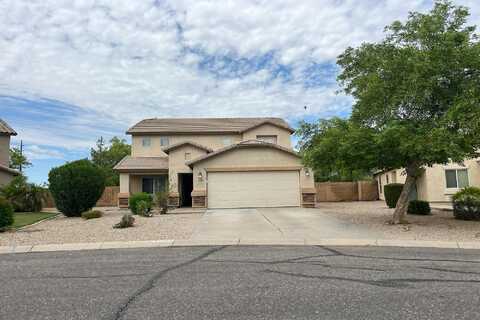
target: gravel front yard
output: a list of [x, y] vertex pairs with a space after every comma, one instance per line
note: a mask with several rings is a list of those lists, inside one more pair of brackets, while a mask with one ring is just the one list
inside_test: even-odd
[[81, 218], [67, 218], [61, 215], [52, 220], [45, 221], [33, 226], [14, 232], [8, 232], [0, 233], [0, 246], [75, 243], [102, 242], [107, 241], [135, 241], [150, 240], [173, 239], [188, 239], [199, 221], [202, 215], [198, 213], [178, 214], [156, 215], [150, 218], [135, 216], [135, 227], [123, 229], [113, 229], [112, 226], [120, 221], [121, 217], [126, 211], [122, 211], [115, 208], [100, 208], [104, 213], [103, 217], [97, 219], [85, 220]]
[[370, 228], [383, 234], [384, 239], [395, 240], [428, 240], [451, 241], [480, 241], [480, 222], [472, 221], [461, 221], [453, 218], [453, 213], [439, 210], [432, 209], [432, 215], [427, 216], [411, 215], [406, 215], [410, 225], [387, 225], [386, 223], [391, 217], [394, 209], [389, 209], [386, 205], [384, 201], [375, 201], [373, 202], [338, 202], [332, 203], [322, 202], [317, 204], [317, 208], [326, 214], [330, 214], [336, 218]]

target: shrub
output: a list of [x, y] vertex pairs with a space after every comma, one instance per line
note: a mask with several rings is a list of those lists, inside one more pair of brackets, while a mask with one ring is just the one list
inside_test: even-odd
[[138, 214], [138, 202], [143, 201], [147, 202], [147, 206], [151, 209], [153, 200], [151, 196], [151, 195], [142, 192], [140, 193], [136, 193], [130, 196], [129, 201], [129, 205], [130, 209], [133, 214]]
[[62, 166], [52, 169], [49, 174], [50, 191], [55, 201], [57, 209], [65, 215], [69, 217], [76, 216], [80, 216], [82, 212], [87, 211], [94, 207], [96, 203], [103, 193], [105, 186], [105, 179], [101, 170], [97, 167], [87, 160], [81, 160], [69, 163]]
[[160, 209], [160, 213], [162, 214], [166, 214], [167, 213], [168, 205], [168, 192], [164, 191], [162, 192], [157, 192], [155, 195], [155, 202], [156, 206]]
[[34, 184], [28, 183], [26, 177], [22, 175], [19, 175], [12, 180], [9, 184], [4, 187], [1, 191], [2, 196], [4, 197], [12, 204], [14, 211], [19, 212], [38, 212], [42, 210], [43, 206], [43, 202], [46, 197], [46, 190], [42, 187]]
[[453, 203], [453, 214], [456, 219], [465, 220], [475, 220], [480, 221], [480, 189], [473, 187], [467, 187], [458, 192], [452, 197]]
[[404, 185], [399, 183], [392, 183], [384, 186], [384, 193], [386, 204], [387, 204], [389, 208], [395, 208], [398, 200], [402, 191]]
[[87, 220], [92, 219], [99, 218], [103, 216], [103, 212], [98, 210], [92, 210], [90, 211], [83, 212], [81, 215], [82, 217], [83, 218]]
[[138, 201], [136, 206], [137, 210], [137, 214], [144, 217], [152, 217], [153, 215], [151, 204], [146, 201], [142, 200], [140, 201]]
[[113, 226], [113, 228], [124, 228], [133, 227], [133, 226], [135, 219], [130, 213], [127, 213], [123, 215], [121, 221]]
[[409, 203], [407, 211], [409, 214], [424, 215], [428, 215], [431, 213], [431, 209], [429, 203], [430, 202], [419, 200], [413, 200], [409, 202]]
[[14, 221], [13, 214], [14, 211], [12, 206], [9, 201], [8, 201], [4, 198], [0, 198], [0, 231], [2, 231], [6, 229], [13, 224]]

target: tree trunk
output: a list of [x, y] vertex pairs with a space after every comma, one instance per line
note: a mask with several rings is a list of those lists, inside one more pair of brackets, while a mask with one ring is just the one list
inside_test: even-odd
[[405, 216], [407, 212], [409, 200], [409, 196], [412, 189], [415, 186], [419, 170], [417, 166], [409, 166], [406, 170], [407, 175], [404, 186], [401, 193], [396, 205], [395, 210], [393, 214], [392, 220], [392, 224], [401, 224], [408, 223]]

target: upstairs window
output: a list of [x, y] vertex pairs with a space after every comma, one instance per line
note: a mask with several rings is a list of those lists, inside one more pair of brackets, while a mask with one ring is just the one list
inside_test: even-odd
[[457, 189], [464, 188], [469, 186], [468, 172], [467, 169], [447, 169], [449, 170], [445, 170], [446, 184], [446, 188], [448, 189], [453, 188]]
[[256, 138], [258, 140], [269, 143], [276, 144], [277, 144], [277, 136], [275, 135], [257, 135]]
[[160, 137], [160, 145], [163, 147], [169, 146], [169, 138], [167, 137]]
[[151, 145], [151, 138], [149, 137], [146, 137], [142, 138], [142, 146], [145, 147], [150, 147]]

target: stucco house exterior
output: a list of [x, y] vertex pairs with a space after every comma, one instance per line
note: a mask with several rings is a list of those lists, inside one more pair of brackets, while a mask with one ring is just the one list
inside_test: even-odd
[[[417, 181], [415, 189], [410, 198], [427, 201], [434, 203], [451, 202], [452, 195], [463, 188], [469, 186], [473, 186], [480, 187], [480, 158], [466, 160], [462, 163], [450, 163], [446, 165], [435, 165], [432, 167], [426, 167], [424, 171]], [[406, 177], [403, 169], [398, 169], [377, 173], [375, 177], [378, 183], [379, 193], [380, 199], [384, 200], [384, 185], [391, 183], [404, 183]]]
[[163, 190], [169, 192], [169, 206], [176, 207], [239, 208], [248, 207], [272, 207], [295, 206], [313, 207], [315, 203], [315, 190], [312, 170], [302, 166], [301, 157], [292, 149], [291, 134], [295, 131], [281, 118], [199, 118], [181, 119], [177, 118], [163, 119], [144, 119], [129, 129], [126, 133], [132, 136], [132, 154], [119, 162], [115, 168], [120, 174], [119, 207], [128, 207], [128, 198], [132, 193], [141, 192], [153, 193]]
[[10, 142], [11, 136], [16, 136], [17, 134], [6, 122], [0, 119], [0, 187], [1, 187], [11, 182], [14, 177], [20, 173], [18, 171], [9, 168], [10, 156]]

